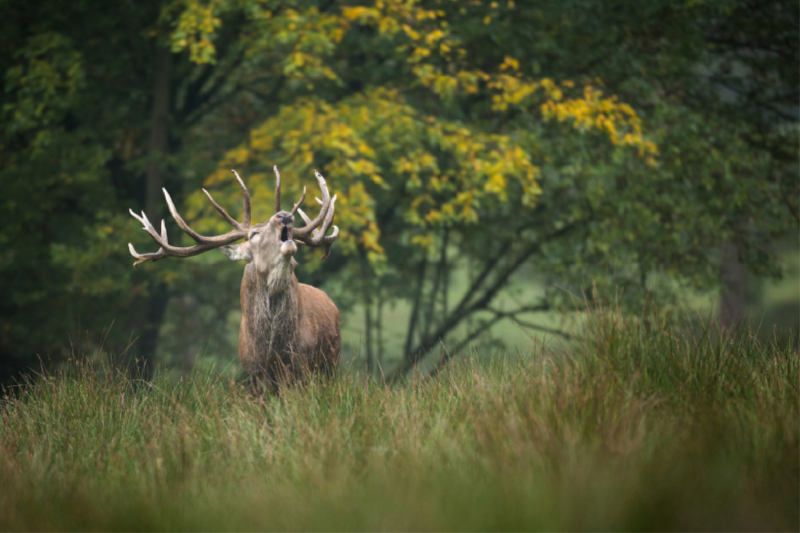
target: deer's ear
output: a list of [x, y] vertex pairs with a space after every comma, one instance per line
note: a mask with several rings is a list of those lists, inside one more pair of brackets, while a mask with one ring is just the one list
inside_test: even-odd
[[231, 246], [223, 246], [219, 248], [227, 257], [233, 261], [242, 260], [249, 262], [253, 259], [249, 241]]

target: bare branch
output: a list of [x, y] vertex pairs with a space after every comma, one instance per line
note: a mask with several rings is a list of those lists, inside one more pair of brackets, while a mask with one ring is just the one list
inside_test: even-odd
[[[564, 226], [546, 235], [542, 239], [530, 244], [518, 257], [497, 273], [494, 277], [495, 281], [488, 286], [476, 300], [472, 301], [478, 290], [475, 286], [484, 284], [495, 267], [489, 263], [476, 281], [461, 300], [456, 308], [434, 332], [422, 339], [418, 347], [413, 350], [406, 350], [406, 357], [388, 378], [392, 381], [399, 379], [414, 367], [428, 350], [464, 319], [477, 311], [486, 310], [489, 304], [501, 289], [507, 284], [510, 277], [524, 262], [541, 249], [542, 244], [567, 233], [577, 227], [579, 221], [569, 220]], [[508, 250], [511, 245], [507, 244], [502, 250]]]

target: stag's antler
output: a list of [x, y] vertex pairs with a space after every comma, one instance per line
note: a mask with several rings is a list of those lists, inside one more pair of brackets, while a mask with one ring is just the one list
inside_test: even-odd
[[[273, 168], [276, 177], [275, 198], [275, 214], [281, 211], [280, 205], [281, 199], [281, 180], [279, 172], [276, 164]], [[293, 216], [304, 201], [306, 194], [306, 187], [304, 187], [299, 201], [295, 204], [290, 212]]]
[[315, 170], [315, 174], [321, 191], [322, 199], [316, 198], [317, 202], [321, 205], [320, 213], [313, 221], [299, 208], [304, 200], [306, 191], [305, 187], [300, 199], [294, 206], [291, 213], [299, 212], [306, 224], [303, 228], [292, 228], [292, 238], [310, 247], [321, 247], [325, 249], [322, 259], [328, 257], [331, 246], [338, 236], [339, 228], [333, 225], [333, 234], [325, 235], [331, 226], [334, 215], [334, 206], [337, 196], [331, 197], [325, 180], [321, 174]]
[[134, 267], [149, 260], [154, 261], [169, 257], [190, 257], [229, 244], [246, 237], [251, 226], [250, 195], [244, 183], [237, 172], [232, 170], [243, 192], [243, 220], [240, 224], [234, 219], [218, 204], [204, 188], [203, 191], [217, 210], [235, 229], [223, 235], [210, 237], [203, 236], [197, 233], [188, 226], [177, 211], [169, 194], [162, 188], [171, 214], [181, 229], [196, 241], [196, 245], [189, 247], [178, 247], [169, 245], [164, 220], [162, 220], [160, 235], [155, 229], [143, 211], [141, 217], [130, 210], [131, 215], [143, 224], [144, 228], [159, 245], [159, 251], [152, 253], [138, 254], [129, 242], [129, 251], [135, 259]]

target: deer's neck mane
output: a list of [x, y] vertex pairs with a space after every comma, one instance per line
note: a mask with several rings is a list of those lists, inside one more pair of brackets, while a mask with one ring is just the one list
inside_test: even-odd
[[247, 301], [246, 317], [251, 336], [255, 341], [257, 352], [269, 356], [276, 355], [283, 358], [296, 351], [298, 331], [299, 309], [298, 282], [289, 264], [284, 268], [276, 268], [266, 272], [259, 272], [255, 269], [246, 269], [245, 276], [249, 278], [249, 293]]

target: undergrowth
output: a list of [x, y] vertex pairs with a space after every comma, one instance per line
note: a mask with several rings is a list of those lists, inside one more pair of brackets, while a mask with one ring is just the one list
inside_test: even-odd
[[252, 398], [242, 385], [207, 372], [176, 383], [160, 376], [148, 382], [131, 379], [111, 368], [76, 362], [69, 369], [37, 377], [4, 397], [0, 430], [0, 528], [16, 530], [256, 530], [684, 530], [797, 530], [800, 525], [800, 429], [798, 425], [798, 354], [796, 344], [760, 342], [748, 334], [727, 338], [708, 331], [688, 335], [664, 320], [639, 320], [612, 313], [591, 313], [582, 339], [557, 350], [541, 348], [525, 360], [456, 361], [439, 374], [393, 386], [344, 374], [330, 381], [284, 390], [280, 397]]

